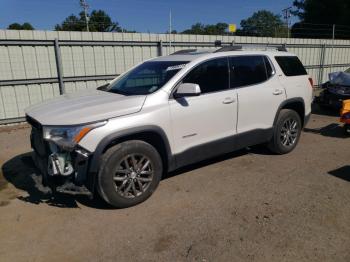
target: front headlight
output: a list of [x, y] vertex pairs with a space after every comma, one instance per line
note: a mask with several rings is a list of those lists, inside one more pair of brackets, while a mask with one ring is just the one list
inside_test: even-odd
[[73, 148], [76, 144], [80, 142], [82, 138], [92, 130], [98, 127], [105, 125], [108, 122], [106, 121], [90, 124], [74, 126], [43, 126], [43, 133], [44, 139], [51, 141], [61, 146], [68, 148]]

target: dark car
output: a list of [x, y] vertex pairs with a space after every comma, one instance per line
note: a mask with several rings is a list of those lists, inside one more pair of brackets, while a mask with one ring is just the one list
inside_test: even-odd
[[320, 94], [316, 99], [316, 102], [320, 105], [325, 107], [329, 107], [339, 109], [342, 107], [342, 101], [350, 98], [350, 68], [342, 72], [329, 73], [329, 81], [328, 81], [322, 85], [322, 90]]

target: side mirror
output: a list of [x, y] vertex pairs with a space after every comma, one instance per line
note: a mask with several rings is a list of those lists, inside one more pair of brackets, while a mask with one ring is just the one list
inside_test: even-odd
[[174, 94], [174, 98], [188, 97], [191, 96], [199, 96], [201, 93], [200, 87], [198, 84], [188, 83], [184, 83], [179, 85], [175, 93]]

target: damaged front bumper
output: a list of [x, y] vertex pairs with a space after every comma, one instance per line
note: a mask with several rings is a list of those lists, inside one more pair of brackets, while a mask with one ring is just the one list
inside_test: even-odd
[[323, 85], [323, 89], [320, 94], [315, 101], [319, 104], [322, 105], [331, 107], [336, 109], [340, 109], [342, 106], [342, 102], [345, 100], [350, 99], [350, 87], [344, 86], [334, 85], [328, 84], [330, 83], [326, 83]]
[[32, 125], [31, 140], [31, 145], [34, 151], [33, 154], [33, 159], [36, 166], [39, 170], [42, 176], [43, 185], [50, 187], [53, 192], [75, 195], [85, 195], [93, 198], [94, 180], [92, 174], [89, 173], [89, 168], [92, 156], [92, 153], [78, 146], [68, 149], [58, 145], [55, 142], [43, 140], [42, 127], [36, 123], [29, 123]]

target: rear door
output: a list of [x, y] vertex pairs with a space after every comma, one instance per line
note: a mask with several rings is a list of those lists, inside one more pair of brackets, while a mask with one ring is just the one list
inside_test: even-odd
[[237, 133], [244, 133], [249, 131], [253, 131], [265, 129], [270, 129], [273, 125], [274, 119], [277, 111], [281, 103], [285, 100], [286, 96], [284, 89], [275, 75], [275, 71], [270, 60], [267, 56], [259, 55], [247, 55], [245, 56], [233, 56], [229, 58], [230, 64], [230, 82], [231, 88], [237, 90], [238, 102], [238, 110]]
[[280, 82], [286, 90], [286, 94], [288, 99], [293, 98], [303, 98], [305, 103], [305, 113], [307, 114], [311, 113], [311, 105], [313, 96], [312, 87], [309, 81], [309, 77], [303, 65], [297, 56], [276, 56], [275, 59], [282, 71], [282, 72], [278, 74]]

